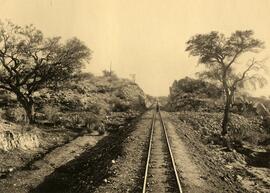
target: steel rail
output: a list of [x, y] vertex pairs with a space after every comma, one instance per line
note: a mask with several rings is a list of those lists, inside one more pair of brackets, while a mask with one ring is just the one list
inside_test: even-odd
[[[146, 164], [144, 178], [143, 188], [142, 193], [146, 193], [147, 183], [147, 179], [148, 175], [149, 165], [151, 154], [152, 145], [154, 129], [155, 128], [156, 114], [156, 110], [154, 110], [154, 111], [151, 123], [151, 129], [149, 143], [147, 159]], [[161, 113], [159, 110], [158, 112], [160, 119], [161, 124], [165, 135], [167, 145], [170, 155], [171, 160], [173, 167], [174, 172], [177, 185], [179, 192], [179, 193], [183, 193], [177, 170], [170, 144], [167, 132], [167, 129], [162, 118]]]
[[179, 193], [183, 193], [181, 185], [178, 174], [176, 166], [174, 159], [174, 158], [171, 148], [167, 132], [167, 129], [162, 118], [160, 111], [159, 110], [159, 114], [162, 125], [165, 135], [166, 141], [167, 141], [167, 145], [169, 150], [170, 156], [172, 163], [174, 171], [175, 177], [177, 182], [178, 190], [179, 188]]
[[142, 192], [144, 193], [146, 192], [147, 180], [148, 171], [150, 159], [151, 151], [152, 147], [153, 133], [155, 124], [156, 112], [157, 111], [154, 111], [151, 124], [151, 130], [149, 142], [148, 152], [146, 166], [144, 178], [143, 188]]

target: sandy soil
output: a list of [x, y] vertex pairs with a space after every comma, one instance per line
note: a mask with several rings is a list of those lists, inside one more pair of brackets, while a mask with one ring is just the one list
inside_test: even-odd
[[64, 164], [68, 162], [81, 154], [85, 149], [95, 145], [99, 140], [103, 138], [103, 136], [94, 136], [86, 135], [77, 138], [69, 143], [63, 146], [57, 148], [48, 154], [42, 159], [35, 162], [31, 165], [31, 170], [24, 170], [18, 171], [14, 173], [9, 177], [0, 181], [0, 192], [11, 193], [27, 193], [30, 189], [35, 187], [43, 181], [46, 176], [52, 173], [55, 169]]

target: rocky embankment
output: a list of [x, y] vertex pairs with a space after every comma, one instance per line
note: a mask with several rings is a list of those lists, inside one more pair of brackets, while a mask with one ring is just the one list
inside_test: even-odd
[[170, 90], [169, 101], [167, 107], [179, 121], [186, 124], [189, 131], [192, 135], [196, 135], [194, 145], [196, 140], [205, 146], [205, 150], [210, 152], [212, 157], [210, 161], [218, 163], [222, 170], [233, 174], [233, 178], [245, 188], [247, 192], [257, 192], [262, 193], [267, 192], [270, 188], [270, 175], [270, 153], [270, 132], [267, 122], [268, 113], [266, 108], [263, 107], [258, 103], [242, 100], [238, 97], [233, 105], [228, 128], [228, 134], [225, 139], [229, 144], [230, 148], [228, 150], [228, 143], [225, 143], [221, 136], [221, 125], [223, 117], [223, 104], [222, 93], [219, 88], [212, 85], [201, 80], [197, 80], [186, 78], [174, 82]]
[[[66, 158], [65, 151], [57, 153], [57, 156], [49, 156], [60, 149], [66, 147], [70, 150], [78, 137], [89, 136], [93, 142], [91, 147], [101, 139], [103, 135], [110, 135], [111, 132], [116, 133], [120, 130], [123, 130], [131, 120], [137, 117], [144, 111], [149, 102], [147, 97], [139, 86], [131, 81], [114, 77], [98, 77], [91, 75], [68, 81], [56, 91], [47, 88], [35, 94], [35, 110], [36, 123], [33, 125], [25, 125], [21, 117], [25, 116], [22, 110], [15, 101], [13, 96], [8, 94], [5, 98], [6, 102], [1, 103], [0, 140], [0, 173], [2, 179], [0, 185], [3, 191], [8, 192], [27, 192], [32, 187], [37, 186], [38, 181], [47, 175], [54, 171], [48, 168], [62, 165], [55, 165], [56, 158], [58, 163], [67, 163], [61, 158], [71, 160], [86, 150], [84, 145], [78, 145], [69, 155], [70, 158]], [[15, 178], [22, 184], [13, 185]], [[28, 176], [32, 176], [33, 180]]]
[[22, 131], [24, 130], [23, 128], [19, 129], [15, 124], [2, 122], [0, 124], [0, 149], [5, 152], [15, 150], [13, 149], [30, 150], [34, 150], [40, 146], [39, 138], [38, 134], [30, 130], [31, 131]]

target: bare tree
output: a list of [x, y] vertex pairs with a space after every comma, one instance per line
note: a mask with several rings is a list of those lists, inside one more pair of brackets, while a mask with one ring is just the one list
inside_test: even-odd
[[20, 103], [25, 110], [28, 120], [30, 123], [34, 121], [33, 115], [34, 107], [33, 93], [45, 87], [67, 79], [76, 73], [80, 71], [84, 61], [90, 58], [91, 52], [81, 41], [75, 38], [68, 40], [64, 43], [60, 42], [60, 37], [45, 38], [40, 30], [38, 30], [32, 25], [21, 27], [9, 22], [0, 22], [0, 88], [7, 90], [15, 94], [19, 103]]
[[234, 95], [237, 88], [242, 87], [247, 83], [251, 83], [255, 88], [257, 84], [262, 87], [266, 80], [260, 75], [260, 71], [264, 68], [262, 61], [258, 61], [253, 58], [247, 62], [245, 67], [240, 67], [242, 71], [237, 70], [241, 64], [239, 61], [240, 56], [248, 52], [257, 52], [264, 47], [264, 43], [261, 41], [253, 37], [254, 33], [250, 30], [245, 31], [237, 31], [232, 33], [230, 37], [225, 37], [225, 35], [214, 31], [208, 34], [199, 34], [194, 36], [188, 41], [186, 50], [193, 56], [199, 56], [199, 64], [205, 64], [206, 70], [199, 74], [201, 77], [216, 81], [220, 83], [224, 90], [225, 99], [224, 106], [224, 115], [222, 125], [222, 135], [227, 134], [227, 130], [230, 114], [230, 108], [232, 104]]

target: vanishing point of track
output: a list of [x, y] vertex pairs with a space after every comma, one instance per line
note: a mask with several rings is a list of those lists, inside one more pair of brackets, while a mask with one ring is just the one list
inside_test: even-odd
[[[175, 163], [168, 136], [166, 127], [162, 118], [160, 111], [154, 111], [151, 123], [151, 129], [149, 141], [148, 151], [146, 164], [145, 169], [143, 188], [142, 192], [144, 193], [153, 191], [153, 189], [160, 190], [159, 188], [161, 187], [164, 189], [166, 189], [165, 192], [175, 192], [182, 193], [182, 190]], [[160, 127], [156, 126], [156, 119], [158, 115], [160, 122]], [[152, 182], [149, 180], [154, 178], [156, 178], [156, 182], [154, 181]]]

